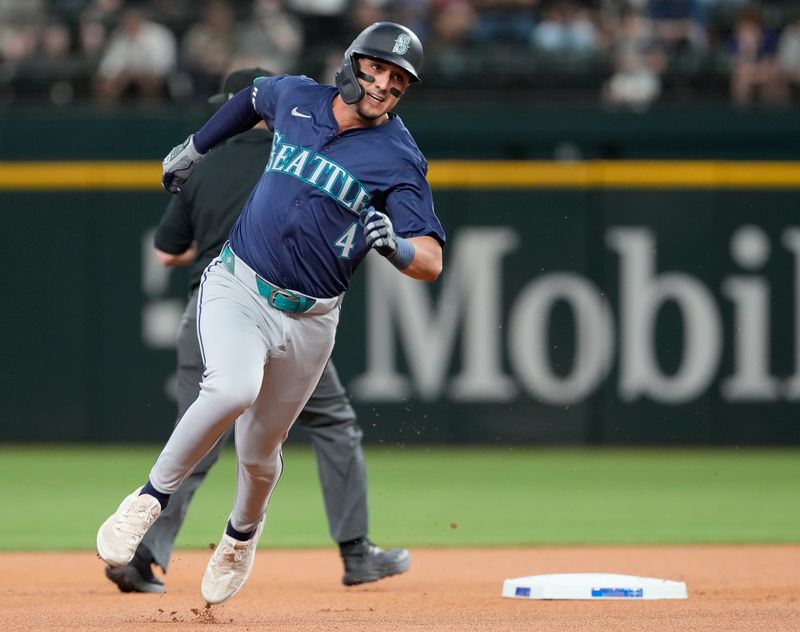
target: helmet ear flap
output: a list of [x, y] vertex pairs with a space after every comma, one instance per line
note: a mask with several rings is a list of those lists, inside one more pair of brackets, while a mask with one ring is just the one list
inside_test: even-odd
[[341, 97], [344, 102], [349, 105], [356, 103], [362, 99], [364, 95], [364, 90], [357, 79], [357, 73], [358, 71], [356, 57], [348, 50], [345, 55], [341, 65], [335, 76], [335, 83]]

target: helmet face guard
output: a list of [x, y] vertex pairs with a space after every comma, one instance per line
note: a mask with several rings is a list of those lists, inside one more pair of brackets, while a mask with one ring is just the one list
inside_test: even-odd
[[419, 82], [423, 58], [422, 44], [411, 30], [401, 25], [390, 22], [380, 22], [372, 25], [360, 33], [346, 51], [341, 65], [335, 76], [336, 86], [343, 101], [348, 104], [355, 104], [363, 98], [364, 90], [357, 80], [359, 76], [369, 81], [369, 77], [359, 72], [357, 60], [360, 57], [369, 57], [394, 64], [409, 73], [412, 82]]

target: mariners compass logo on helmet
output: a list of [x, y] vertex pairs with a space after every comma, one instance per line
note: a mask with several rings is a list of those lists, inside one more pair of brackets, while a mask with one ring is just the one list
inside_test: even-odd
[[411, 41], [410, 35], [403, 33], [396, 38], [392, 52], [403, 55], [408, 51]]
[[423, 59], [423, 47], [416, 34], [405, 26], [391, 22], [378, 22], [364, 29], [353, 41], [346, 51], [335, 79], [336, 86], [344, 102], [350, 104], [358, 102], [364, 95], [363, 89], [358, 82], [359, 73], [357, 63], [358, 57], [367, 57], [388, 62], [397, 66], [409, 73], [411, 82], [419, 82]]

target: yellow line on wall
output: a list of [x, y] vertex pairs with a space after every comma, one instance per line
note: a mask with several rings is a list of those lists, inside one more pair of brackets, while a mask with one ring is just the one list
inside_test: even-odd
[[702, 161], [591, 161], [568, 163], [531, 161], [527, 162], [439, 161], [431, 164], [429, 178], [434, 187], [473, 188], [654, 188], [800, 188], [800, 162], [736, 162]]
[[[590, 161], [566, 163], [543, 161], [431, 161], [428, 178], [434, 188], [465, 188], [470, 189], [513, 188], [800, 188], [800, 162], [650, 161]], [[161, 163], [153, 161], [89, 161], [85, 162], [0, 162], [0, 190], [88, 190], [97, 189], [120, 190], [136, 189], [155, 190], [160, 188]]]
[[160, 187], [161, 164], [157, 162], [133, 162], [93, 161], [89, 162], [0, 162], [0, 189], [29, 190], [100, 189], [152, 189]]

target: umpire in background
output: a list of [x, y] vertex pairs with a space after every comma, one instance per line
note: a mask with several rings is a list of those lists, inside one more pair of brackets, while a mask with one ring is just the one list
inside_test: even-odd
[[[198, 166], [194, 175], [170, 201], [155, 234], [155, 255], [164, 266], [190, 265], [190, 296], [180, 324], [177, 340], [177, 395], [179, 420], [197, 397], [204, 367], [197, 336], [196, 317], [199, 284], [204, 269], [220, 251], [234, 223], [266, 165], [272, 134], [262, 122], [255, 127], [232, 138], [210, 152]], [[406, 549], [383, 550], [368, 539], [367, 485], [364, 458], [361, 442], [363, 435], [333, 364], [329, 362], [316, 389], [298, 419], [298, 424], [308, 432], [316, 455], [330, 534], [339, 545], [344, 565], [343, 584], [355, 586], [407, 571], [410, 565], [410, 555]], [[106, 576], [124, 592], [164, 592], [164, 585], [152, 572], [153, 563], [166, 572], [175, 541], [194, 493], [215, 462], [233, 430], [229, 430], [172, 496], [167, 507], [143, 539], [130, 564], [116, 568], [106, 567]], [[238, 69], [226, 77], [221, 93], [210, 98], [209, 103], [221, 104], [259, 77], [273, 74], [263, 69]]]

